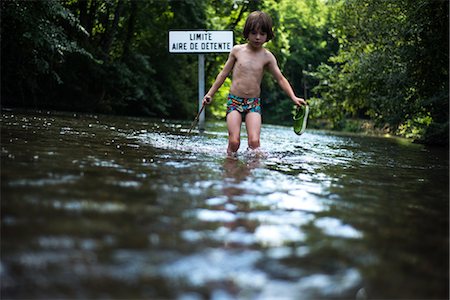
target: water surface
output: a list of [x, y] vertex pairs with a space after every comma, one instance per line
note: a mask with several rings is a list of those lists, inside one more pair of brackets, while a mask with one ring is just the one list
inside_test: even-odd
[[419, 299], [448, 298], [448, 150], [428, 148], [399, 139], [344, 135], [309, 130], [299, 138], [287, 127], [264, 125], [261, 138], [264, 156], [246, 151], [245, 126], [238, 160], [225, 158], [227, 139], [225, 123], [208, 123], [206, 133], [187, 135], [189, 124], [164, 120], [53, 113], [3, 111], [1, 122], [1, 276], [2, 298], [23, 299], [91, 298], [178, 299]]

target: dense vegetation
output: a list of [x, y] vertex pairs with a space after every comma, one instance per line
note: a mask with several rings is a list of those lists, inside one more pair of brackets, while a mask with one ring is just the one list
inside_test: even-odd
[[[225, 29], [234, 31], [236, 44], [245, 42], [240, 31], [249, 12], [257, 9], [266, 11], [272, 16], [275, 26], [275, 39], [266, 45], [276, 56], [283, 72], [299, 95], [308, 97], [313, 119], [326, 121], [332, 128], [341, 129], [352, 119], [366, 119], [381, 128], [428, 143], [448, 144], [448, 0], [363, 0], [359, 1], [291, 0], [148, 0], [142, 1], [120, 0], [1, 1], [1, 96], [2, 106], [81, 111], [87, 112], [153, 116], [178, 119], [193, 119], [197, 104], [197, 55], [169, 54], [167, 47], [168, 31], [172, 29]], [[290, 123], [292, 104], [269, 75], [263, 79], [264, 122], [277, 123]], [[228, 56], [223, 54], [206, 55], [207, 87], [212, 82]], [[210, 117], [223, 118], [225, 97], [230, 81], [226, 81], [208, 112]]]
[[449, 93], [448, 82], [449, 52], [448, 1], [424, 0], [403, 0], [391, 1], [374, 0], [370, 1], [350, 1], [338, 4], [334, 30], [340, 46], [338, 53], [330, 57], [329, 61], [322, 64], [311, 74], [321, 82], [313, 89], [321, 96], [314, 99], [315, 111], [322, 117], [333, 120], [334, 125], [349, 117], [371, 118], [379, 126], [384, 126], [399, 134], [429, 143], [448, 144]]

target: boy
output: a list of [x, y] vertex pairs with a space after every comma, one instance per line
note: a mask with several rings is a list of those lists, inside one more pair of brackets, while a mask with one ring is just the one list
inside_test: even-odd
[[210, 104], [214, 95], [223, 83], [231, 71], [232, 73], [232, 83], [227, 104], [227, 114], [226, 118], [229, 138], [227, 152], [228, 157], [235, 157], [240, 145], [240, 131], [243, 117], [245, 121], [248, 137], [248, 147], [253, 150], [260, 148], [260, 133], [262, 120], [261, 115], [260, 98], [260, 86], [265, 68], [269, 70], [280, 86], [288, 95], [297, 106], [306, 105], [305, 100], [296, 96], [292, 88], [287, 80], [282, 74], [277, 64], [276, 59], [272, 53], [263, 47], [264, 43], [273, 38], [272, 23], [270, 16], [260, 11], [254, 11], [248, 17], [245, 24], [243, 34], [247, 40], [246, 44], [234, 46], [231, 51], [222, 71], [218, 75], [214, 83], [203, 99], [203, 104]]

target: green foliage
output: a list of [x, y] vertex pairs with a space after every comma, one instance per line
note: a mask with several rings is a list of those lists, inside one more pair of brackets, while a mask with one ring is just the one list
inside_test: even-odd
[[91, 54], [79, 46], [76, 41], [71, 40], [67, 34], [65, 28], [77, 33], [83, 33], [76, 19], [71, 13], [67, 12], [59, 2], [47, 1], [1, 1], [2, 21], [1, 34], [2, 40], [1, 44], [2, 62], [2, 104], [10, 105], [39, 107], [51, 104], [48, 95], [52, 93], [54, 88], [62, 82], [61, 76], [62, 68], [68, 54], [77, 54], [88, 59], [92, 58]]
[[[442, 130], [448, 126], [448, 2], [419, 0], [384, 1], [366, 0], [364, 1], [347, 1], [338, 3], [338, 7], [335, 32], [340, 44], [339, 52], [311, 73], [320, 83], [314, 89], [316, 96], [311, 102], [317, 117], [325, 117], [337, 124], [344, 118], [353, 117], [369, 117], [381, 126], [388, 126], [399, 134], [419, 140], [427, 141], [427, 136], [434, 136], [433, 143], [448, 144], [448, 131]], [[436, 132], [441, 132], [441, 136], [436, 139]]]
[[[184, 28], [205, 28], [205, 1], [141, 1], [123, 0], [103, 1], [91, 0], [83, 1], [72, 0], [64, 2], [52, 1], [2, 1], [2, 105], [109, 113], [174, 117], [183, 118], [195, 111], [196, 83], [192, 81], [196, 73], [196, 60], [187, 56], [170, 56], [167, 52], [167, 33], [169, 29]], [[182, 65], [184, 72], [179, 72]]]

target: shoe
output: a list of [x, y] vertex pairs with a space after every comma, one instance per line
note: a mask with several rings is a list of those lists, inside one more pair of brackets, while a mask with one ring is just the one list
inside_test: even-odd
[[299, 107], [297, 107], [297, 108], [293, 118], [294, 122], [294, 131], [297, 135], [301, 135], [306, 130], [307, 120], [309, 112], [309, 106], [307, 105], [303, 105]]

